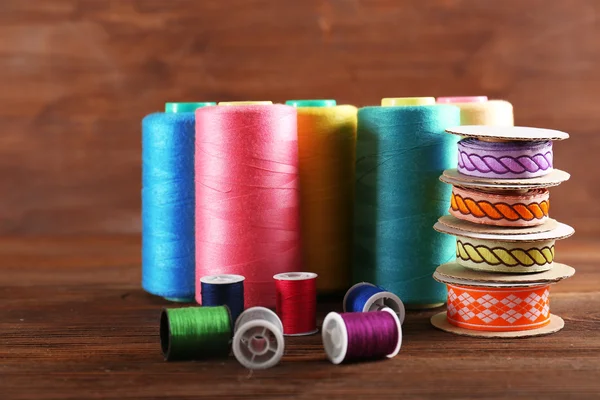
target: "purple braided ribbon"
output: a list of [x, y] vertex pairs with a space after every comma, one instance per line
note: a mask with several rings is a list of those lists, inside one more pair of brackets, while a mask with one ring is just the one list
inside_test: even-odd
[[553, 165], [552, 141], [522, 142], [487, 142], [472, 138], [467, 138], [459, 141], [458, 146], [458, 172], [471, 176], [487, 178], [499, 178], [510, 179], [531, 178], [543, 176], [552, 171]]

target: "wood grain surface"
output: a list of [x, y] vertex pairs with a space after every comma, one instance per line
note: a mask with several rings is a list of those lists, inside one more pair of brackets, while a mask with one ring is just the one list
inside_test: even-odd
[[[225, 398], [248, 399], [325, 399], [446, 398], [469, 399], [597, 398], [600, 391], [600, 269], [600, 252], [594, 242], [569, 240], [561, 249], [557, 260], [577, 266], [576, 276], [553, 287], [551, 305], [553, 312], [563, 317], [566, 323], [564, 330], [550, 336], [512, 340], [495, 340], [460, 337], [436, 330], [429, 323], [430, 316], [439, 311], [409, 312], [403, 327], [404, 337], [401, 351], [395, 359], [335, 366], [326, 360], [320, 335], [305, 337], [287, 337], [285, 354], [280, 364], [269, 370], [251, 372], [242, 367], [232, 356], [221, 360], [189, 362], [163, 362], [159, 343], [159, 314], [166, 302], [140, 290], [139, 236], [68, 237], [30, 238], [0, 238], [0, 396], [3, 400], [46, 399], [206, 399]], [[319, 323], [328, 311], [341, 309], [341, 298], [319, 304]]]
[[580, 236], [600, 235], [600, 188], [597, 177], [597, 155], [600, 145], [597, 99], [600, 88], [600, 55], [598, 51], [600, 1], [592, 0], [507, 0], [501, 1], [461, 0], [305, 0], [301, 1], [261, 0], [198, 1], [160, 0], [3, 0], [0, 4], [0, 177], [0, 234], [20, 235], [128, 233], [140, 230], [140, 118], [162, 108], [165, 101], [181, 101], [267, 99], [280, 102], [290, 98], [333, 98], [360, 106], [379, 103], [381, 97], [398, 96], [486, 95], [511, 101], [515, 107], [517, 124], [554, 128], [570, 132], [573, 138], [556, 145], [556, 166], [572, 173], [572, 180], [552, 191], [552, 215], [574, 225]]

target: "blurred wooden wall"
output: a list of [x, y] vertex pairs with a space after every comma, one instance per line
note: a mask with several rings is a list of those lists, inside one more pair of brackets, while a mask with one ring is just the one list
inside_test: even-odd
[[572, 180], [552, 191], [552, 215], [576, 226], [579, 238], [600, 234], [600, 216], [598, 170], [600, 142], [600, 0], [330, 0], [245, 0], [231, 1], [121, 0], [2, 0], [0, 8], [0, 234], [65, 234], [135, 232], [140, 230], [140, 119], [146, 114], [162, 108], [165, 101], [264, 100], [282, 101], [291, 98], [331, 98], [361, 106], [378, 103], [383, 96], [487, 95], [514, 103], [517, 124], [561, 129], [573, 134], [571, 139], [556, 146], [556, 165], [572, 173]]

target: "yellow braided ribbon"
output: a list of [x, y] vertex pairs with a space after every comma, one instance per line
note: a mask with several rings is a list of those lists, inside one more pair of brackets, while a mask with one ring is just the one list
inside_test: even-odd
[[456, 251], [457, 261], [462, 265], [471, 268], [499, 272], [530, 272], [543, 271], [549, 269], [552, 265], [554, 258], [554, 240], [548, 241], [529, 243], [497, 243], [490, 241], [462, 238], [457, 238], [457, 244]]

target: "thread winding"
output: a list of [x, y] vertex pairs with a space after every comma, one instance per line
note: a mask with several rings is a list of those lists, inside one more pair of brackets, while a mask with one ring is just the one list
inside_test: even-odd
[[163, 309], [160, 324], [160, 335], [161, 347], [165, 360], [173, 360], [196, 359], [227, 356], [230, 348], [229, 343], [231, 338], [232, 326], [230, 314], [226, 306], [219, 307], [191, 307], [176, 309]]
[[466, 138], [458, 142], [458, 171], [465, 175], [488, 178], [529, 178], [542, 176], [552, 171], [553, 154], [552, 153], [552, 141], [534, 142], [487, 142], [472, 138]]
[[460, 219], [481, 224], [504, 226], [534, 226], [543, 224], [547, 220], [549, 213], [549, 191], [545, 189], [532, 190], [523, 195], [502, 195], [484, 192], [478, 190], [453, 187], [449, 212], [454, 216]]
[[440, 214], [444, 214], [450, 204], [450, 187], [440, 182], [438, 178], [444, 170], [456, 165], [456, 143], [459, 138], [443, 133], [447, 127], [459, 125], [459, 109], [449, 105], [407, 107], [369, 107], [358, 109], [358, 121], [354, 231], [353, 281], [357, 282], [364, 281], [383, 286], [403, 300], [407, 308], [436, 306], [442, 304], [446, 297], [445, 286], [435, 282], [431, 276], [437, 266], [454, 259], [455, 245], [451, 237], [430, 229]]
[[192, 301], [194, 290], [194, 164], [194, 115], [191, 111], [181, 113], [156, 113], [146, 116], [142, 123], [142, 287], [150, 293], [177, 301]]
[[285, 273], [274, 275], [276, 292], [276, 311], [283, 324], [283, 331], [285, 335], [309, 335], [317, 332], [316, 323], [316, 281], [317, 275], [313, 273], [299, 272], [294, 273]]
[[[285, 105], [235, 105], [202, 108], [196, 111], [196, 275], [238, 274], [246, 277], [244, 284], [246, 306], [264, 305], [270, 307], [276, 306], [272, 280], [274, 274], [299, 270], [301, 265], [298, 175], [298, 153], [296, 109]], [[201, 302], [201, 288], [197, 287], [196, 300]]]
[[352, 248], [352, 225], [357, 111], [356, 107], [343, 105], [332, 107], [298, 107], [298, 131], [300, 196], [303, 262], [309, 271], [317, 273], [319, 277], [317, 289], [321, 292], [334, 292], [344, 290], [350, 282], [350, 271]]
[[520, 331], [540, 328], [550, 323], [549, 285], [523, 288], [477, 288], [448, 284], [447, 318], [449, 323], [462, 328], [481, 331]]
[[458, 263], [466, 267], [483, 270], [497, 272], [535, 272], [544, 271], [550, 269], [554, 260], [554, 240], [543, 241], [530, 243], [525, 242], [519, 243], [504, 242], [500, 243], [484, 240], [478, 240], [469, 238], [457, 237], [456, 246], [456, 255]]

